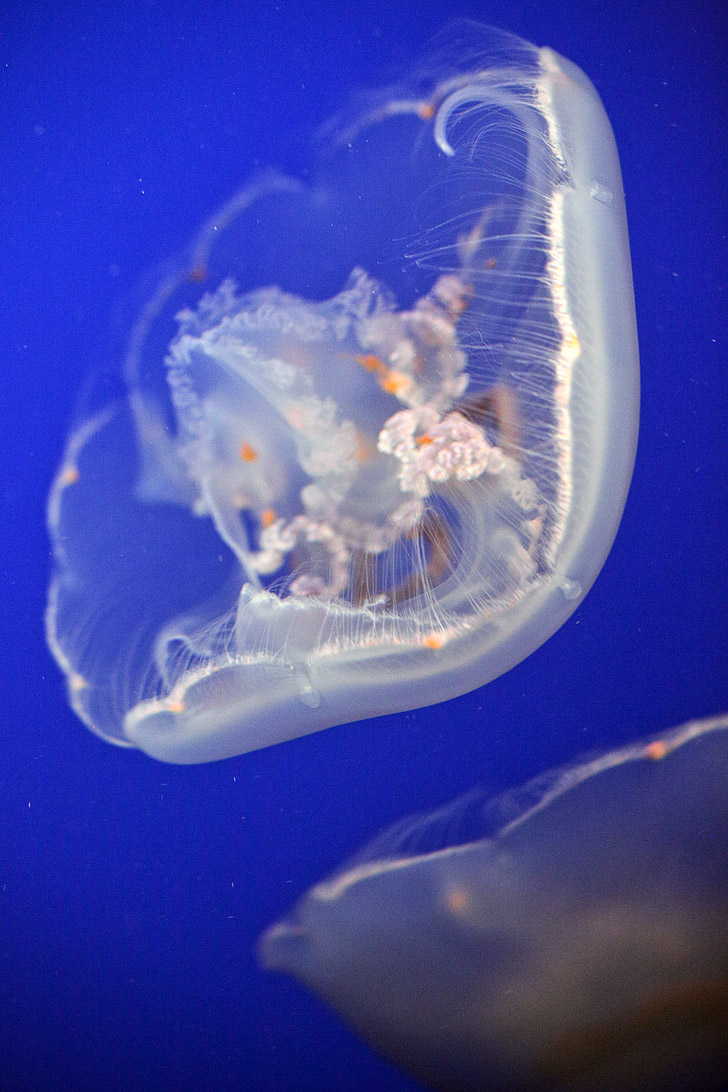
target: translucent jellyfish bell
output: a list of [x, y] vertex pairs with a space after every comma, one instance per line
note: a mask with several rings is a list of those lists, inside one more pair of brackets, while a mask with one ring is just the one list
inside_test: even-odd
[[266, 966], [296, 975], [343, 1015], [371, 1043], [430, 1087], [459, 1092], [530, 1090], [722, 1092], [728, 1084], [728, 717], [688, 724], [661, 737], [546, 776], [479, 812], [482, 838], [437, 850], [412, 850], [454, 826], [465, 810], [474, 822], [474, 801], [404, 824], [380, 840], [348, 870], [310, 890], [291, 916], [264, 935], [259, 949]]
[[611, 128], [594, 89], [582, 72], [557, 54], [470, 24], [467, 32], [397, 87], [370, 97], [359, 112], [332, 122], [308, 182], [266, 174], [247, 187], [205, 225], [181, 268], [162, 281], [132, 332], [124, 373], [125, 394], [74, 430], [51, 494], [48, 517], [56, 564], [46, 617], [50, 646], [67, 676], [73, 708], [99, 735], [174, 762], [220, 759], [347, 721], [442, 701], [486, 683], [530, 654], [570, 616], [600, 570], [619, 523], [633, 464], [638, 416], [638, 353], [622, 182]]

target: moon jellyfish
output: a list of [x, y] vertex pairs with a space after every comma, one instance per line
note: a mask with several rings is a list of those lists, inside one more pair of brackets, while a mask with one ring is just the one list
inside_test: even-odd
[[[492, 805], [475, 808], [475, 798], [422, 820], [405, 823], [380, 839], [347, 870], [308, 892], [290, 917], [266, 932], [259, 947], [265, 965], [297, 976], [337, 1010], [366, 1039], [429, 1087], [474, 1092], [505, 1090], [722, 1090], [728, 1087], [728, 716], [688, 724], [647, 743], [641, 743], [544, 776]], [[432, 850], [430, 843], [465, 817], [480, 827], [476, 840]]]
[[49, 521], [55, 564], [47, 615], [49, 645], [66, 675], [72, 707], [98, 735], [173, 762], [221, 759], [351, 720], [437, 703], [484, 684], [528, 656], [571, 615], [604, 563], [620, 520], [634, 460], [638, 410], [638, 352], [622, 180], [611, 128], [592, 84], [579, 69], [553, 52], [471, 24], [460, 39], [439, 47], [407, 78], [332, 121], [319, 140], [315, 163], [297, 179], [269, 172], [254, 180], [205, 225], [179, 267], [164, 277], [132, 330], [118, 400], [100, 401], [73, 432], [49, 499]]

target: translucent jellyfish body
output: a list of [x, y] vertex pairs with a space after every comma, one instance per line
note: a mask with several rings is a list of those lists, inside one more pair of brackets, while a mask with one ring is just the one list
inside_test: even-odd
[[[476, 813], [476, 800], [404, 824], [378, 842], [345, 872], [311, 890], [289, 918], [267, 932], [259, 950], [266, 965], [296, 975], [333, 1006], [370, 1042], [430, 1087], [459, 1092], [515, 1090], [657, 1090], [685, 1092], [728, 1088], [728, 795], [728, 716], [717, 720], [690, 723], [660, 738], [545, 776]], [[463, 816], [480, 825], [483, 838], [429, 852], [412, 849], [456, 828]]]
[[174, 762], [220, 759], [347, 721], [442, 701], [486, 683], [530, 654], [570, 616], [603, 564], [620, 520], [634, 460], [638, 411], [638, 352], [623, 192], [614, 137], [595, 90], [580, 70], [551, 51], [475, 26], [464, 40], [438, 52], [406, 82], [366, 99], [360, 110], [331, 122], [306, 182], [270, 173], [255, 180], [208, 222], [178, 270], [163, 279], [131, 333], [122, 397], [88, 417], [72, 434], [51, 495], [48, 516], [56, 563], [46, 618], [50, 645], [67, 676], [73, 708], [99, 735]]

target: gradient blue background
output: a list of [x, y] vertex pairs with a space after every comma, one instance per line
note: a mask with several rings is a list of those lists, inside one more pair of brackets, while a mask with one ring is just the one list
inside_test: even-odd
[[[142, 2], [26, 3], [3, 4], [0, 133], [1, 604], [0, 807], [0, 1088], [3, 1092], [244, 1089], [248, 1092], [403, 1090], [416, 1087], [359, 1043], [321, 1004], [292, 982], [260, 972], [253, 953], [256, 937], [302, 892], [384, 826], [412, 810], [431, 809], [481, 781], [495, 792], [594, 747], [606, 747], [727, 707], [726, 455], [727, 423], [726, 322], [726, 38], [722, 3], [632, 0], [531, 3], [381, 2]], [[530, 659], [488, 687], [440, 707], [338, 728], [263, 752], [198, 769], [168, 767], [97, 741], [68, 712], [61, 678], [44, 645], [42, 622], [48, 566], [43, 507], [81, 382], [89, 370], [119, 356], [126, 305], [145, 271], [178, 250], [205, 217], [261, 164], [289, 165], [291, 132], [297, 138], [332, 113], [352, 86], [376, 84], [392, 65], [405, 65], [448, 18], [473, 16], [556, 49], [585, 69], [603, 97], [618, 140], [628, 204], [643, 374], [642, 426], [634, 482], [617, 542], [591, 594], [563, 629]]]

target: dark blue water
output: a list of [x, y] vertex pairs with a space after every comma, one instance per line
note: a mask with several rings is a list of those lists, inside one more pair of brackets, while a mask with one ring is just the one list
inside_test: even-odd
[[[488, 3], [239, 3], [5, 4], [0, 109], [2, 260], [0, 264], [2, 695], [0, 725], [0, 1090], [241, 1089], [247, 1092], [402, 1090], [415, 1087], [358, 1043], [326, 1009], [295, 984], [259, 972], [253, 950], [257, 935], [303, 891], [384, 826], [408, 812], [442, 804], [479, 781], [496, 792], [589, 749], [602, 748], [728, 707], [726, 524], [727, 318], [725, 29], [720, 3]], [[598, 88], [616, 131], [627, 195], [642, 360], [643, 413], [634, 482], [617, 542], [591, 594], [563, 629], [527, 661], [488, 687], [440, 707], [343, 727], [209, 767], [173, 768], [96, 741], [69, 712], [59, 673], [45, 648], [42, 625], [48, 564], [43, 505], [85, 374], [118, 358], [144, 273], [181, 247], [205, 217], [262, 163], [293, 167], [306, 136], [354, 86], [373, 86], [409, 61], [449, 17], [474, 16], [556, 49], [585, 69]]]

